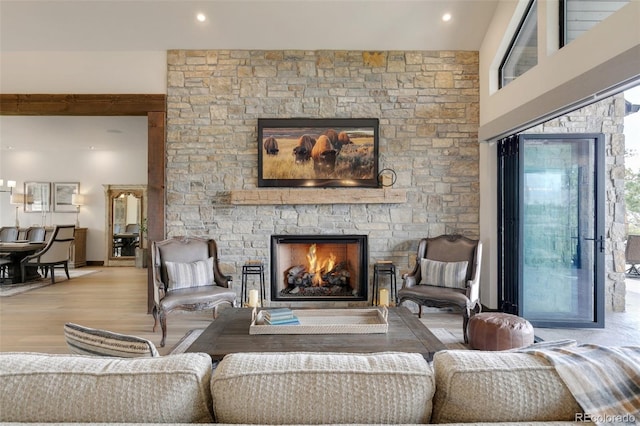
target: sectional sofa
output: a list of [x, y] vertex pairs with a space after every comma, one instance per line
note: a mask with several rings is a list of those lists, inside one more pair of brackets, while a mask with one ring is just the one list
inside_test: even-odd
[[0, 353], [0, 423], [140, 423], [312, 424], [422, 424], [426, 423], [483, 424], [585, 424], [582, 411], [554, 369], [544, 359], [525, 353], [507, 352], [444, 351], [436, 354], [431, 365], [418, 354], [391, 352], [370, 354], [324, 353], [241, 353], [227, 356], [214, 370], [209, 355], [196, 353], [132, 359], [27, 353]]

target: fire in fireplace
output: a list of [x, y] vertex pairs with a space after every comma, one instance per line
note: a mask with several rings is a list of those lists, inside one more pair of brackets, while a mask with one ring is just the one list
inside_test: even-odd
[[338, 301], [347, 300], [352, 301], [367, 300], [368, 243], [366, 235], [271, 235], [271, 301]]

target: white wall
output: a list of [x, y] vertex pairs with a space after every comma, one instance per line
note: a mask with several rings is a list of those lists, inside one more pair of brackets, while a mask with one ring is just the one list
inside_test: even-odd
[[[80, 182], [80, 193], [85, 196], [85, 205], [81, 207], [79, 218], [81, 227], [88, 227], [87, 261], [104, 261], [105, 227], [106, 214], [104, 184], [147, 184], [147, 117], [52, 117], [0, 116], [0, 177], [17, 181], [16, 193], [24, 193], [24, 181], [53, 182]], [[9, 194], [0, 193], [0, 225], [13, 225], [15, 221], [15, 206], [9, 204]], [[68, 223], [75, 224], [76, 214], [52, 212], [46, 215], [46, 225]], [[21, 227], [42, 223], [42, 213], [26, 213], [21, 206], [18, 213]], [[96, 147], [92, 151], [89, 146]]]
[[0, 93], [42, 93], [105, 94], [109, 93], [122, 94], [136, 93], [141, 94], [166, 94], [166, 51], [114, 52], [93, 52], [89, 51], [72, 52], [30, 51], [28, 52], [0, 52]]
[[[483, 302], [491, 307], [497, 307], [497, 220], [496, 178], [497, 156], [496, 144], [483, 143], [499, 135], [532, 127], [528, 123], [571, 104], [578, 104], [582, 101], [594, 102], [594, 94], [604, 90], [602, 97], [609, 96], [608, 89], [622, 81], [640, 77], [640, 2], [631, 2], [594, 28], [560, 50], [554, 49], [555, 42], [551, 42], [545, 35], [539, 36], [539, 64], [501, 90], [497, 90], [497, 69], [528, 0], [500, 2], [480, 51], [480, 191], [481, 195], [480, 222], [480, 237], [485, 245], [481, 278]], [[539, 13], [539, 31], [549, 26], [553, 28], [553, 23], [545, 21], [557, 5], [557, 1], [540, 2]]]
[[[519, 0], [519, 2], [501, 2], [480, 50], [480, 84], [481, 90], [479, 139], [484, 141], [506, 133], [549, 113], [584, 100], [591, 102], [598, 100], [592, 95], [607, 90], [623, 81], [640, 78], [640, 1], [631, 2], [574, 41], [559, 50], [548, 47], [553, 44], [545, 37], [539, 37], [541, 52], [547, 51], [546, 55], [539, 55], [538, 64], [502, 89], [497, 89], [497, 75], [498, 67], [520, 18], [517, 13], [527, 1]], [[543, 2], [539, 10], [539, 32], [547, 27], [547, 17], [552, 6]], [[600, 99], [613, 94], [604, 92]]]

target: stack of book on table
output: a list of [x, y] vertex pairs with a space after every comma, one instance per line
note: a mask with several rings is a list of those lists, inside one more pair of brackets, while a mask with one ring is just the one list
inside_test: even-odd
[[294, 315], [292, 310], [288, 308], [280, 308], [276, 309], [266, 310], [263, 312], [265, 324], [272, 325], [299, 325], [300, 323], [297, 317]]

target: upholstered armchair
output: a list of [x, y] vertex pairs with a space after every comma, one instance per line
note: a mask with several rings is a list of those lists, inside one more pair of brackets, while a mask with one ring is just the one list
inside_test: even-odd
[[153, 310], [154, 322], [153, 330], [155, 332], [159, 318], [162, 331], [162, 338], [160, 346], [164, 348], [166, 337], [166, 315], [176, 309], [191, 311], [213, 309], [213, 317], [216, 318], [220, 306], [234, 306], [236, 295], [231, 288], [231, 277], [221, 274], [218, 263], [217, 246], [215, 240], [192, 237], [175, 237], [167, 240], [152, 242], [152, 273], [154, 285], [154, 306]]
[[479, 282], [482, 248], [482, 243], [477, 240], [470, 239], [460, 235], [442, 235], [437, 237], [421, 239], [418, 246], [416, 264], [412, 271], [403, 275], [403, 283], [398, 295], [400, 304], [406, 301], [413, 301], [419, 305], [419, 317], [422, 317], [422, 306], [442, 308], [449, 307], [462, 311], [464, 341], [468, 344], [467, 327], [470, 316], [481, 311], [481, 305], [479, 299]]
[[44, 269], [46, 277], [50, 269], [51, 275], [51, 282], [55, 284], [55, 266], [62, 266], [68, 279], [70, 279], [68, 268], [68, 263], [70, 259], [70, 247], [74, 240], [75, 225], [55, 225], [50, 241], [49, 239], [43, 249], [22, 259], [21, 264], [21, 272], [23, 277], [25, 277], [25, 269], [28, 267], [39, 267]]

